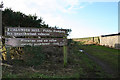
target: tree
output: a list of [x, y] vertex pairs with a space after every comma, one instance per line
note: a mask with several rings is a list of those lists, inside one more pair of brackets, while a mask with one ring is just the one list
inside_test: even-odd
[[3, 24], [1, 25], [5, 26], [18, 27], [16, 26], [25, 27], [43, 27], [48, 28], [49, 27], [48, 24], [44, 24], [46, 23], [42, 20], [41, 16], [39, 19], [36, 15], [26, 15], [20, 12], [14, 12], [12, 9], [8, 8], [10, 9], [6, 8], [3, 12], [3, 16], [2, 14], [3, 18], [2, 17], [3, 21]]

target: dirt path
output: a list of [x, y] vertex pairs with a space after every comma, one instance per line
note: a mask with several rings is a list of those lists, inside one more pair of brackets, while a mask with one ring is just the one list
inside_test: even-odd
[[85, 53], [86, 55], [94, 61], [99, 65], [100, 65], [105, 72], [114, 76], [114, 77], [118, 77], [116, 76], [118, 75], [116, 70], [114, 70], [108, 65], [104, 62], [93, 56], [87, 53]]

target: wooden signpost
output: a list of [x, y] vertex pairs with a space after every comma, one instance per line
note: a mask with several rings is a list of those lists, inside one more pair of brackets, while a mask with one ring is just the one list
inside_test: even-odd
[[[27, 28], [23, 27], [5, 27], [5, 43], [8, 48], [10, 47], [8, 46], [17, 47], [24, 47], [25, 45], [34, 46], [63, 46], [64, 60], [64, 66], [66, 66], [67, 62], [67, 30], [63, 29], [59, 29], [43, 28], [31, 28], [25, 27]], [[22, 37], [38, 37], [36, 38], [20, 38]], [[38, 38], [41, 37], [43, 38]]]

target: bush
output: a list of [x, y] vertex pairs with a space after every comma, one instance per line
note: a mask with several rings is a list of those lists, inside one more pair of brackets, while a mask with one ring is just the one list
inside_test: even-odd
[[36, 65], [40, 65], [45, 59], [45, 54], [43, 54], [42, 47], [40, 46], [32, 46], [34, 47], [29, 46], [25, 46], [23, 49], [24, 53], [23, 57], [25, 58], [23, 58], [27, 64], [31, 66]]

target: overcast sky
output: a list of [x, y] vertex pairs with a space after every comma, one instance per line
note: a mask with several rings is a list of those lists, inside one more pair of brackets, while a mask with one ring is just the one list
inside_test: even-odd
[[74, 38], [89, 37], [98, 36], [102, 35], [118, 33], [118, 0], [1, 0], [0, 1], [3, 1], [4, 4], [4, 8], [8, 8], [7, 7], [12, 9], [15, 11], [19, 11], [26, 14], [30, 14], [34, 15], [35, 13], [38, 17], [42, 17], [46, 24], [48, 24], [51, 26], [57, 26], [61, 28], [68, 29], [72, 29], [72, 31], [69, 37], [70, 38]]

